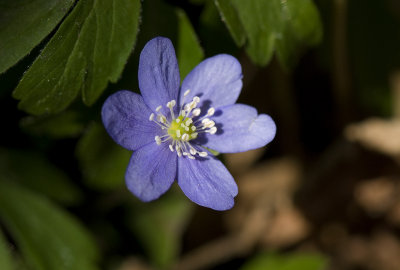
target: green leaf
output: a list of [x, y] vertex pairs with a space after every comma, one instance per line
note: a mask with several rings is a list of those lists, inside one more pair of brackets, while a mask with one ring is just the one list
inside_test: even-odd
[[246, 262], [239, 270], [324, 270], [327, 265], [327, 260], [323, 256], [316, 254], [290, 254], [286, 255], [268, 254], [261, 254]]
[[74, 185], [64, 172], [53, 165], [42, 155], [34, 152], [20, 151], [5, 149], [0, 149], [0, 175], [7, 176], [7, 178], [20, 183], [36, 191], [41, 193], [54, 200], [67, 205], [72, 205], [78, 202], [83, 196], [80, 190]]
[[170, 192], [158, 200], [148, 204], [141, 204], [132, 215], [130, 221], [134, 232], [138, 238], [142, 243], [148, 254], [150, 261], [154, 263], [157, 268], [167, 268], [173, 264], [179, 256], [181, 239], [185, 227], [190, 217], [192, 205], [180, 191], [178, 193]]
[[54, 115], [40, 116], [37, 117], [33, 116], [28, 116], [22, 119], [20, 123], [21, 127], [26, 131], [32, 134], [39, 136], [47, 136], [58, 139], [62, 138], [66, 138], [75, 137], [82, 133], [85, 127], [85, 124], [82, 118], [82, 115], [77, 111], [72, 111], [68, 110], [58, 114]]
[[7, 0], [0, 0], [0, 50], [1, 54], [0, 59], [0, 74], [4, 72], [9, 68], [15, 64], [26, 55], [48, 35], [57, 25], [68, 11], [75, 0], [15, 0], [11, 1]]
[[181, 80], [204, 58], [204, 54], [192, 25], [185, 12], [182, 10], [169, 5], [165, 1], [155, 0], [150, 1], [145, 1], [143, 5], [143, 24], [141, 31], [140, 39], [143, 43], [142, 46], [156, 36], [164, 36], [171, 39], [175, 48], [180, 72]]
[[71, 103], [81, 90], [84, 103], [90, 105], [94, 103], [104, 90], [109, 81], [117, 82], [129, 55], [133, 48], [138, 27], [140, 10], [140, 0], [113, 0], [108, 1], [80, 0], [69, 16], [63, 22], [58, 30], [31, 67], [26, 73], [13, 93], [15, 98], [20, 99], [19, 108], [36, 115], [60, 112]]
[[92, 270], [97, 269], [94, 262], [98, 259], [97, 248], [87, 231], [70, 215], [43, 197], [36, 194], [17, 185], [2, 179], [0, 182], [0, 219], [15, 241], [22, 253], [30, 268], [40, 270], [74, 270], [79, 269]]
[[1, 269], [4, 270], [12, 270], [16, 268], [13, 266], [11, 253], [8, 246], [8, 242], [4, 239], [1, 229], [0, 232], [0, 257]]
[[204, 58], [204, 54], [194, 30], [189, 20], [184, 11], [180, 9], [175, 10], [178, 20], [178, 36], [176, 46], [178, 62], [179, 67], [180, 71], [181, 80], [183, 80], [190, 71]]
[[298, 55], [307, 46], [314, 46], [319, 44], [322, 38], [322, 25], [320, 19], [319, 13], [312, 1], [308, 0], [296, 1], [286, 1], [286, 6], [283, 6], [282, 10], [284, 18], [284, 29], [282, 32], [282, 39], [277, 39], [276, 49], [279, 61], [286, 68], [294, 66], [297, 61]]
[[76, 152], [85, 181], [90, 187], [102, 190], [115, 188], [123, 185], [125, 172], [132, 152], [125, 149], [115, 143], [109, 136], [101, 125], [97, 123], [93, 123], [89, 128], [84, 136], [79, 140], [77, 147]]
[[285, 1], [275, 0], [266, 1], [262, 0], [233, 0], [229, 1], [223, 0], [216, 0], [215, 3], [233, 38], [239, 46], [243, 44], [244, 35], [247, 38], [246, 50], [253, 62], [259, 65], [267, 65], [276, 50], [278, 58], [284, 67], [292, 67], [295, 63], [304, 46], [313, 46], [319, 43], [322, 37], [322, 28], [319, 14], [312, 0], [289, 0]]
[[221, 16], [233, 38], [237, 46], [243, 46], [246, 40], [246, 33], [242, 24], [240, 20], [239, 16], [234, 7], [231, 0], [215, 0], [215, 4], [220, 13]]

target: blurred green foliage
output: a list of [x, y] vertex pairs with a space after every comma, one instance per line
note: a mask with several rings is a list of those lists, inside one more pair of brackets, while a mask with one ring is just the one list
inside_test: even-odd
[[55, 269], [65, 270], [70, 269], [97, 269], [95, 263], [98, 259], [98, 251], [95, 244], [92, 240], [88, 233], [73, 217], [44, 197], [9, 181], [2, 180], [0, 183], [0, 216], [5, 226], [10, 233], [17, 244], [28, 263], [34, 269], [48, 270]]
[[269, 254], [260, 254], [247, 262], [240, 270], [322, 270], [326, 269], [327, 263], [326, 259], [320, 255], [310, 254], [289, 254], [285, 255]]

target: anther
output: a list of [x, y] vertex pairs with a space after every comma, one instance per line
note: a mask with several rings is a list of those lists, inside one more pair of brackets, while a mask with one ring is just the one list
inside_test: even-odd
[[193, 102], [199, 103], [200, 102], [200, 98], [197, 96], [196, 95], [193, 99]]
[[197, 108], [193, 110], [192, 113], [193, 116], [199, 116], [201, 112], [200, 108]]
[[155, 140], [157, 145], [160, 145], [161, 144], [161, 140], [159, 136], [155, 136]]
[[190, 93], [190, 89], [189, 89], [184, 92], [184, 96], [186, 96]]
[[195, 131], [196, 130], [196, 126], [193, 125], [191, 128], [192, 131]]
[[199, 133], [195, 132], [191, 134], [192, 139], [193, 139], [197, 138], [198, 134]]
[[204, 152], [200, 152], [198, 153], [200, 157], [204, 157], [208, 156], [208, 153], [203, 151]]
[[215, 122], [213, 120], [209, 120], [211, 121], [207, 121], [206, 123], [203, 123], [203, 126], [206, 128], [211, 128], [215, 126]]
[[176, 134], [179, 139], [181, 136], [180, 130], [176, 130]]
[[186, 156], [190, 159], [194, 159], [196, 158], [191, 155]]
[[201, 121], [204, 125], [205, 124], [211, 120], [208, 118], [206, 118]]
[[157, 117], [159, 122], [164, 123], [166, 122], [166, 117], [163, 115], [158, 115]]
[[159, 112], [161, 110], [162, 106], [161, 105], [156, 108], [156, 112]]
[[193, 155], [195, 155], [197, 151], [193, 148], [190, 148], [190, 153]]
[[170, 148], [171, 152], [174, 152], [174, 148], [173, 148], [172, 144], [169, 144], [169, 150]]
[[176, 105], [176, 101], [174, 100], [172, 100], [168, 102], [166, 106], [171, 109]]
[[215, 111], [216, 110], [212, 107], [208, 109], [207, 115], [210, 116], [214, 115]]
[[186, 126], [189, 126], [193, 121], [190, 117], [185, 123]]
[[215, 126], [211, 128], [208, 130], [209, 133], [213, 135], [214, 134], [217, 132], [217, 128]]
[[188, 134], [186, 133], [185, 132], [182, 136], [182, 140], [186, 141], [190, 141], [188, 140], [190, 139]]
[[151, 113], [149, 119], [151, 121], [155, 120], [154, 119], [154, 113]]

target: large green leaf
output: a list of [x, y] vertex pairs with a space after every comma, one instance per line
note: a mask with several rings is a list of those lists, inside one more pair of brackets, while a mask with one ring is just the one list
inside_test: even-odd
[[222, 19], [226, 24], [235, 42], [238, 46], [243, 46], [246, 40], [246, 34], [237, 12], [234, 6], [233, 5], [231, 0], [215, 0], [215, 4], [220, 12]]
[[98, 189], [109, 189], [122, 186], [124, 182], [124, 175], [131, 155], [131, 151], [129, 151], [116, 144], [109, 136], [101, 125], [97, 123], [93, 123], [89, 128], [85, 134], [80, 140], [77, 146], [76, 152], [85, 181], [90, 187]]
[[322, 36], [322, 28], [319, 14], [312, 0], [289, 0], [285, 1], [277, 0], [249, 0], [245, 1], [239, 0], [215, 0], [215, 3], [226, 25], [238, 46], [241, 46], [245, 35], [247, 39], [246, 46], [246, 51], [254, 63], [261, 65], [266, 65], [270, 60], [275, 50], [281, 63], [285, 67], [293, 66], [304, 46], [312, 46], [318, 44]]
[[0, 149], [0, 175], [5, 176], [9, 179], [16, 181], [36, 191], [41, 193], [54, 200], [67, 205], [72, 205], [79, 201], [82, 197], [82, 193], [72, 182], [63, 171], [53, 165], [43, 155], [33, 152], [4, 149]]
[[46, 199], [34, 193], [8, 181], [0, 180], [0, 219], [10, 233], [28, 264], [32, 269], [41, 270], [75, 270], [79, 269], [90, 270], [97, 269], [94, 262], [98, 259], [97, 248], [86, 230], [71, 216]]
[[285, 255], [267, 254], [261, 254], [247, 261], [240, 269], [243, 270], [324, 270], [327, 265], [327, 260], [323, 256], [316, 254], [289, 254]]
[[177, 55], [180, 72], [181, 80], [183, 80], [188, 73], [203, 59], [204, 55], [202, 48], [200, 47], [198, 39], [194, 30], [191, 24], [184, 11], [180, 9], [175, 10], [178, 21], [178, 34], [176, 47], [177, 49]]
[[175, 46], [180, 72], [181, 80], [203, 59], [204, 54], [192, 25], [186, 14], [183, 10], [175, 8], [164, 1], [156, 0], [145, 1], [143, 5], [143, 25], [142, 25], [140, 38], [143, 43], [145, 43], [156, 36], [164, 36], [170, 38]]
[[15, 269], [13, 266], [12, 262], [12, 258], [11, 253], [9, 249], [7, 241], [6, 242], [2, 234], [2, 232], [0, 229], [0, 261], [1, 269], [4, 270], [11, 270]]
[[108, 81], [117, 82], [129, 55], [133, 48], [138, 27], [140, 10], [140, 0], [113, 0], [107, 1], [81, 0], [66, 19], [24, 76], [14, 92], [14, 97], [21, 100], [18, 107], [34, 115], [59, 112], [68, 106], [82, 89], [83, 102], [90, 106], [95, 102], [107, 85]]
[[0, 74], [18, 62], [23, 57], [29, 53], [35, 46], [53, 30], [70, 8], [75, 0], [15, 0], [11, 1], [7, 0], [0, 0]]
[[180, 190], [173, 190], [156, 201], [145, 205], [141, 204], [132, 214], [130, 222], [134, 231], [146, 250], [151, 262], [158, 268], [168, 268], [175, 262], [179, 255], [181, 244], [181, 239], [186, 225], [191, 215], [193, 204], [182, 194]]

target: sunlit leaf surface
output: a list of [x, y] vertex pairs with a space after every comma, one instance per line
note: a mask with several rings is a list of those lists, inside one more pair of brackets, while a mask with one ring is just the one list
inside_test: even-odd
[[0, 0], [0, 51], [1, 55], [0, 60], [0, 74], [15, 64], [23, 57], [28, 54], [31, 50], [53, 30], [70, 8], [75, 0], [15, 0], [11, 1], [7, 0]]
[[236, 43], [240, 46], [244, 43], [244, 34], [247, 38], [246, 45], [246, 50], [253, 62], [260, 65], [265, 65], [270, 61], [275, 50], [281, 63], [285, 67], [293, 66], [303, 46], [312, 46], [318, 44], [322, 36], [322, 27], [318, 11], [311, 0], [289, 0], [285, 1], [275, 0], [268, 1], [260, 0], [249, 0], [247, 1], [235, 0], [230, 1], [220, 0], [215, 1], [220, 13]]
[[138, 27], [140, 10], [140, 0], [121, 0], [105, 1], [81, 0], [66, 19], [27, 72], [14, 92], [14, 97], [21, 100], [18, 107], [32, 114], [38, 115], [46, 113], [53, 113], [61, 111], [71, 103], [81, 90], [84, 103], [90, 105], [95, 102], [107, 85], [109, 81], [113, 82], [117, 81], [120, 75], [129, 55], [133, 48]]

